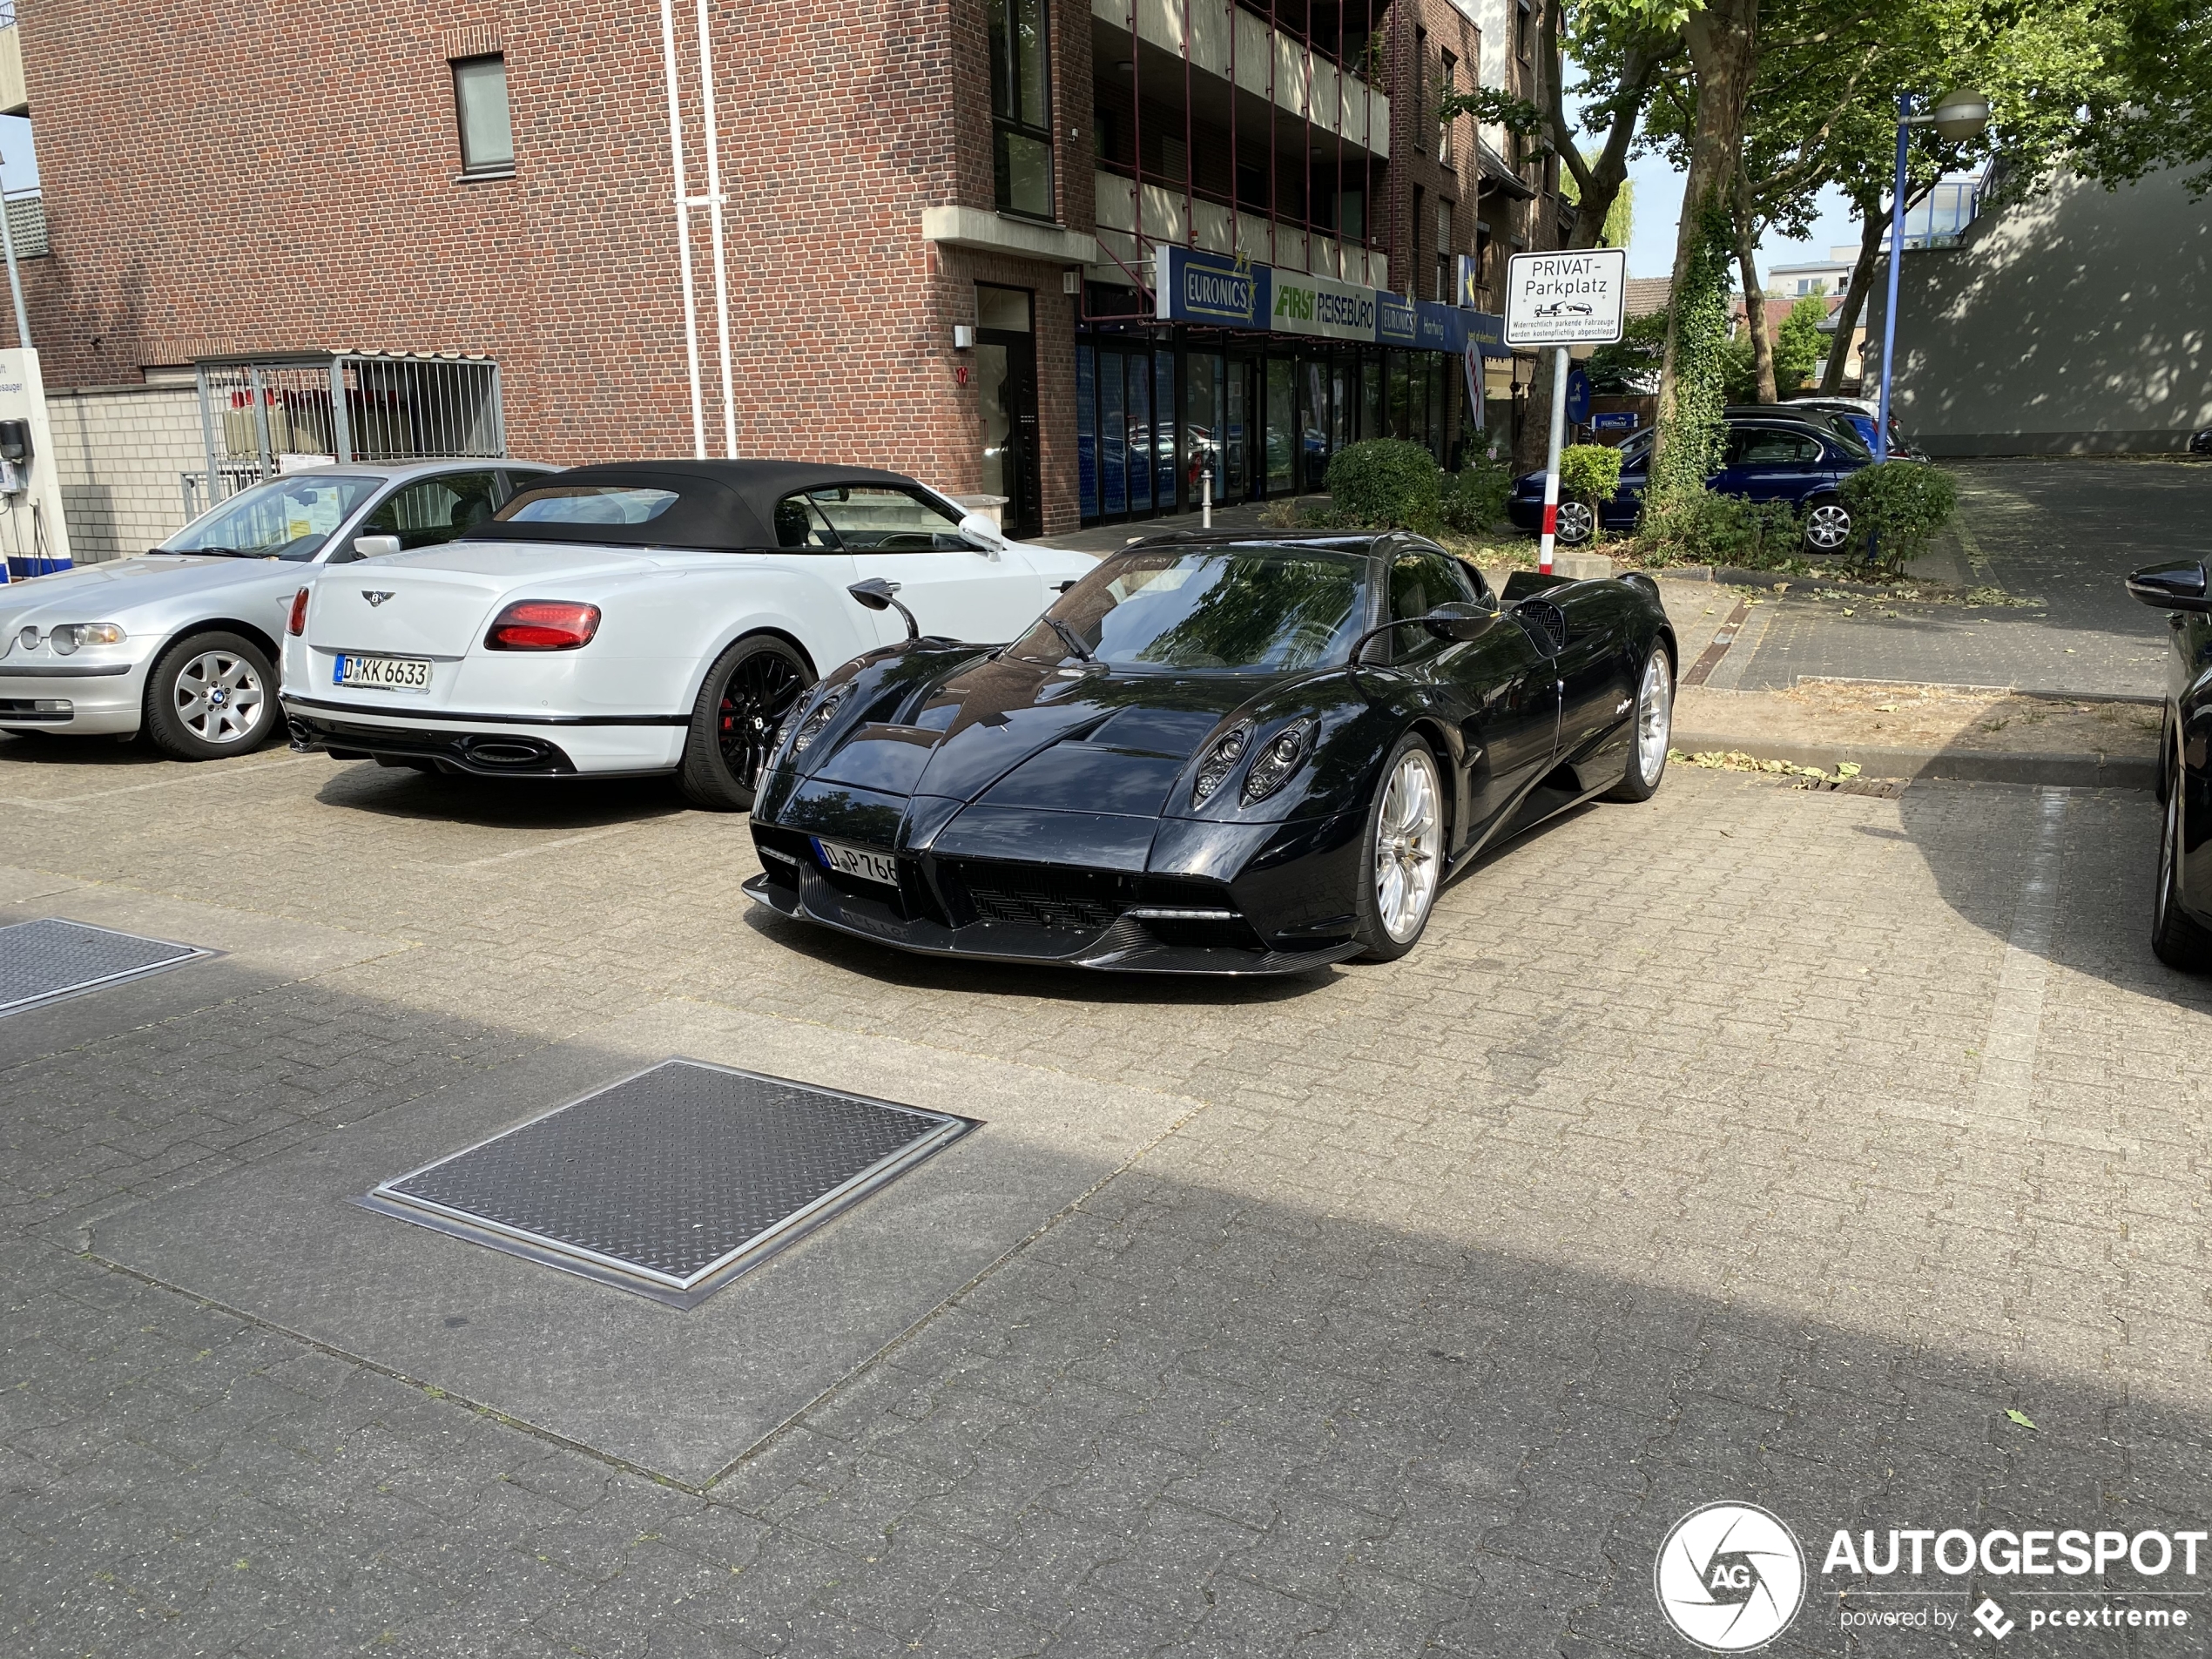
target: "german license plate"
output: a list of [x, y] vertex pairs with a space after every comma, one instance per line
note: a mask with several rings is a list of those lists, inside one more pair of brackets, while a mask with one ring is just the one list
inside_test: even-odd
[[831, 869], [863, 880], [895, 887], [898, 884], [895, 860], [887, 855], [815, 839], [814, 845], [825, 865]]
[[333, 681], [336, 685], [422, 693], [429, 689], [432, 664], [430, 660], [346, 654], [336, 657]]

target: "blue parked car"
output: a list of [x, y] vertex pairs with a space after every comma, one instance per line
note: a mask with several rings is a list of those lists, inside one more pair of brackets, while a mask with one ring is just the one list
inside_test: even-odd
[[[1842, 550], [1851, 537], [1851, 516], [1837, 492], [1842, 478], [1873, 462], [1872, 453], [1851, 433], [1824, 417], [1817, 421], [1787, 419], [1764, 411], [1754, 416], [1731, 410], [1724, 415], [1729, 431], [1725, 463], [1707, 479], [1708, 489], [1754, 501], [1787, 502], [1803, 516], [1804, 544], [1809, 553], [1832, 554]], [[1655, 430], [1645, 428], [1620, 445], [1624, 462], [1618, 493], [1601, 509], [1605, 529], [1632, 531], [1640, 517], [1642, 493], [1648, 480]], [[1508, 516], [1515, 525], [1535, 531], [1541, 528], [1544, 475], [1541, 470], [1520, 476], [1508, 500]], [[1555, 534], [1561, 544], [1575, 545], [1589, 539], [1596, 527], [1591, 509], [1582, 502], [1561, 502]]]

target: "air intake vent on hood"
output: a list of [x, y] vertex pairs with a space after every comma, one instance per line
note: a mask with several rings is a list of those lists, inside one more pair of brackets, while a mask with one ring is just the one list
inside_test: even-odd
[[1569, 637], [1566, 616], [1558, 606], [1545, 599], [1532, 597], [1520, 602], [1514, 607], [1514, 613], [1540, 646], [1554, 656], [1563, 649]]

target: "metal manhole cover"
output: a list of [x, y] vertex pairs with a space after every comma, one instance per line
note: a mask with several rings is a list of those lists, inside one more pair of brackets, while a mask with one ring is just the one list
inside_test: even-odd
[[205, 948], [134, 935], [61, 919], [47, 919], [0, 927], [0, 1015], [17, 1012], [104, 987], [175, 968], [217, 954]]
[[375, 1189], [359, 1202], [367, 1207], [687, 1308], [974, 1128], [977, 1121], [691, 1060], [671, 1059]]

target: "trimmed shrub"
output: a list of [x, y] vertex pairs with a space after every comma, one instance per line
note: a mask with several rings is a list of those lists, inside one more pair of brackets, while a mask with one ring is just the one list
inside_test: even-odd
[[1511, 467], [1501, 463], [1479, 461], [1443, 479], [1442, 513], [1445, 525], [1453, 531], [1471, 535], [1484, 535], [1505, 523], [1513, 476]]
[[1561, 498], [1583, 502], [1595, 510], [1617, 493], [1622, 469], [1622, 457], [1618, 448], [1595, 444], [1577, 444], [1563, 447], [1561, 456], [1560, 490]]
[[1864, 468], [1844, 478], [1838, 492], [1852, 517], [1851, 547], [1861, 557], [1898, 573], [1950, 519], [1957, 505], [1957, 487], [1947, 474], [1927, 463], [1894, 460]]
[[1802, 523], [1788, 502], [1755, 502], [1708, 490], [1648, 504], [1634, 544], [1639, 559], [1648, 566], [1694, 563], [1750, 569], [1777, 568], [1795, 560], [1802, 552]]
[[1336, 510], [1372, 526], [1433, 533], [1442, 525], [1442, 471], [1426, 447], [1403, 441], [1386, 439], [1353, 443], [1337, 452], [1329, 463], [1325, 482]]

